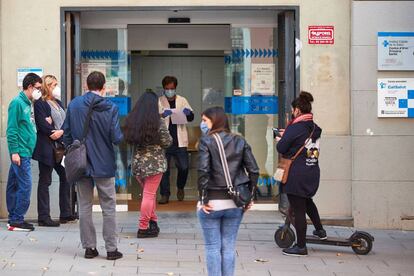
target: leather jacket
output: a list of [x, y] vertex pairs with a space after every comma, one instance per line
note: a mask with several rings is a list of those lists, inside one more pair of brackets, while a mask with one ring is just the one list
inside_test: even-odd
[[[220, 158], [218, 147], [214, 138], [209, 135], [205, 135], [200, 139], [199, 148], [198, 181], [199, 199], [202, 204], [207, 204], [210, 199], [224, 199], [216, 196], [217, 192], [221, 191], [226, 195], [228, 190]], [[250, 189], [253, 194], [256, 189], [259, 173], [259, 169], [250, 147], [246, 141], [242, 136], [224, 132], [219, 133], [222, 140], [232, 181], [233, 186], [244, 183], [249, 182]]]

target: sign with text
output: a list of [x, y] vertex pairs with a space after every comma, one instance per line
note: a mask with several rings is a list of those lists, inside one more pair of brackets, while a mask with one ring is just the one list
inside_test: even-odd
[[17, 71], [17, 85], [18, 87], [22, 87], [23, 85], [23, 80], [25, 76], [29, 73], [34, 73], [41, 77], [43, 76], [43, 69], [41, 68], [33, 67], [31, 68], [18, 68]]
[[308, 43], [311, 44], [334, 44], [334, 26], [308, 26]]
[[251, 94], [271, 95], [275, 95], [275, 64], [251, 64]]
[[387, 79], [378, 79], [378, 117], [395, 117], [410, 118], [414, 118], [414, 78], [389, 78]]
[[378, 32], [378, 70], [414, 70], [414, 32]]

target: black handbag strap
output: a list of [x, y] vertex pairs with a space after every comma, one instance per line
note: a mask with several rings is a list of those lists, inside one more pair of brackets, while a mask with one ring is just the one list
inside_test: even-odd
[[90, 121], [92, 116], [94, 104], [95, 104], [95, 101], [93, 100], [89, 107], [86, 119], [84, 125], [84, 127], [82, 137], [82, 141], [84, 141], [85, 140], [89, 130]]

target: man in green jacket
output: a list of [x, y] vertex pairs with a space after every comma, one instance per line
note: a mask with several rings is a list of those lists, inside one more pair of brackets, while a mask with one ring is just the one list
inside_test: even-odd
[[24, 221], [24, 217], [29, 207], [32, 184], [31, 161], [32, 156], [36, 143], [36, 128], [32, 114], [31, 104], [33, 99], [37, 99], [41, 95], [40, 91], [42, 80], [39, 76], [33, 73], [28, 73], [23, 80], [23, 90], [10, 103], [8, 110], [7, 138], [9, 153], [11, 156], [11, 164], [8, 177], [6, 196], [7, 206], [9, 214], [8, 219], [8, 231], [34, 231], [33, 225]]

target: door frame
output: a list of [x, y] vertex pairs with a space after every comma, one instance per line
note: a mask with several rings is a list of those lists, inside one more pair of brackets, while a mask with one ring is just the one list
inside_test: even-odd
[[[84, 7], [60, 7], [61, 45], [61, 86], [65, 88], [65, 95], [62, 95], [64, 100], [64, 104], [68, 103], [72, 95], [76, 97], [76, 88], [75, 90], [72, 84], [70, 93], [66, 90], [67, 83], [66, 76], [68, 76], [67, 68], [72, 68], [72, 72], [79, 75], [72, 76], [73, 83], [77, 83], [76, 80], [80, 78], [80, 64], [76, 64], [76, 51], [70, 55], [68, 55], [66, 47], [65, 20], [68, 13], [78, 13], [88, 11], [175, 11], [201, 11], [205, 12], [218, 10], [223, 11], [267, 11], [271, 10], [280, 12], [289, 11], [293, 12], [294, 16], [294, 40], [295, 50], [297, 41], [300, 41], [300, 11], [299, 6], [275, 5], [273, 6], [169, 6], [119, 7], [115, 6], [111, 7], [96, 7], [92, 6]], [[294, 86], [294, 90], [287, 95], [288, 98], [292, 98], [299, 94], [300, 88], [300, 63], [296, 64], [300, 58], [301, 50], [297, 53], [293, 49], [293, 55], [291, 58], [294, 68], [294, 76], [290, 79], [292, 83], [290, 87]], [[277, 204], [260, 204], [254, 209], [261, 210], [277, 210]], [[283, 105], [279, 105], [279, 118], [282, 111], [284, 116], [286, 112], [290, 112], [290, 102], [284, 101]], [[67, 55], [75, 57], [75, 62], [68, 67]], [[77, 34], [78, 37], [73, 39], [79, 44], [80, 38], [80, 34]], [[78, 26], [75, 26], [75, 30], [80, 30], [80, 25], [78, 20]], [[279, 16], [275, 12], [275, 17]]]
[[[217, 10], [230, 11], [247, 11], [251, 10], [260, 11], [267, 11], [271, 10], [278, 11], [294, 11], [295, 24], [294, 28], [295, 32], [295, 47], [296, 45], [296, 41], [300, 40], [300, 11], [299, 6], [275, 5], [273, 6], [147, 6], [139, 7], [135, 6], [129, 7], [121, 7], [117, 6], [107, 7], [96, 7], [92, 6], [82, 7], [61, 7], [60, 12], [61, 50], [61, 86], [65, 88], [65, 95], [63, 95], [64, 103], [67, 104], [69, 100], [70, 95], [75, 95], [74, 90], [69, 93], [66, 90], [67, 81], [66, 78], [68, 73], [67, 70], [68, 66], [66, 58], [67, 56], [66, 34], [65, 33], [66, 29], [65, 22], [67, 13], [78, 13], [84, 11], [213, 11]], [[295, 66], [294, 87], [294, 95], [298, 95], [300, 90], [300, 65]], [[74, 73], [80, 73], [79, 64], [74, 64], [72, 69]], [[300, 51], [293, 57], [293, 62], [296, 62], [296, 58], [300, 56], [301, 52]], [[290, 110], [290, 106], [284, 106], [285, 110]], [[77, 81], [74, 82], [76, 85]]]

